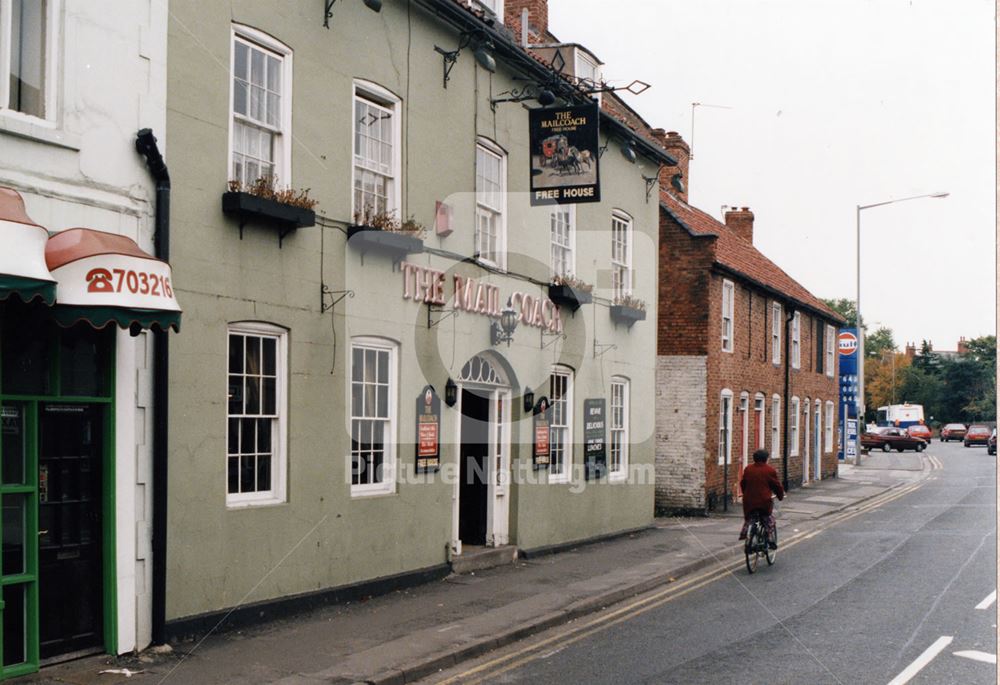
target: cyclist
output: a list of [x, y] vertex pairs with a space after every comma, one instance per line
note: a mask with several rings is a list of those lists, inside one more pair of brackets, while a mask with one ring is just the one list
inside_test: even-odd
[[779, 480], [776, 470], [768, 464], [769, 454], [767, 450], [760, 449], [753, 452], [753, 464], [747, 466], [744, 470], [741, 482], [743, 497], [744, 523], [738, 539], [745, 540], [752, 512], [759, 511], [767, 526], [769, 547], [777, 550], [775, 521], [773, 515], [772, 493], [781, 501], [784, 497], [784, 490]]

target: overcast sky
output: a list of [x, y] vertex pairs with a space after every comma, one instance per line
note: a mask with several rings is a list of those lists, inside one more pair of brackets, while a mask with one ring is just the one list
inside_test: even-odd
[[866, 321], [890, 327], [901, 350], [906, 341], [931, 340], [936, 349], [954, 350], [959, 336], [976, 337], [996, 332], [996, 233], [995, 24], [992, 0], [621, 0], [549, 0], [549, 29], [562, 41], [582, 43], [604, 61], [604, 78], [622, 86], [637, 77], [654, 85], [645, 94], [625, 98], [651, 125], [678, 131], [691, 143], [692, 102], [733, 108], [696, 107], [694, 148], [689, 187], [691, 203], [719, 219], [722, 205], [749, 206], [755, 214], [754, 243], [759, 249], [818, 297], [856, 297], [855, 207], [924, 193], [951, 192], [947, 199], [921, 199], [862, 211], [861, 306]]

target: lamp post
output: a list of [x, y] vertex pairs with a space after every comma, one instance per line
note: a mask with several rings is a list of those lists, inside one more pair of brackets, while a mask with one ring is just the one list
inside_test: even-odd
[[[865, 354], [864, 343], [865, 335], [861, 311], [860, 297], [861, 285], [861, 243], [860, 239], [861, 233], [861, 211], [868, 209], [901, 202], [925, 198], [944, 198], [949, 196], [949, 192], [940, 192], [896, 199], [865, 205], [856, 206], [856, 298], [857, 325], [859, 333], [859, 383], [857, 401], [857, 415], [859, 423], [859, 434], [863, 429], [864, 415], [865, 411], [864, 388], [865, 375], [864, 370]], [[857, 453], [860, 460], [860, 449]]]

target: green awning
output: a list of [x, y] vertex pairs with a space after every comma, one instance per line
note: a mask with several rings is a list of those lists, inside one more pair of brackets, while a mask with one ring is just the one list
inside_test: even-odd
[[26, 303], [36, 298], [40, 298], [46, 305], [52, 305], [56, 298], [56, 283], [27, 277], [0, 274], [0, 301], [7, 299], [10, 295], [15, 295]]
[[115, 324], [122, 328], [137, 333], [141, 330], [152, 329], [166, 330], [171, 328], [176, 332], [180, 331], [181, 311], [156, 310], [99, 306], [57, 305], [52, 309], [52, 314], [58, 324], [64, 327], [70, 327], [79, 322], [86, 322], [95, 328], [100, 329], [110, 324]]

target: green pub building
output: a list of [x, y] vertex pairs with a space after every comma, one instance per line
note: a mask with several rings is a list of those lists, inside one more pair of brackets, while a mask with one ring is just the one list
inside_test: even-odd
[[656, 143], [635, 133], [637, 116], [601, 84], [599, 60], [582, 46], [554, 41], [546, 31], [512, 33], [502, 18], [523, 16], [521, 3], [405, 0], [323, 2], [174, 0], [170, 5], [167, 118], [168, 159], [173, 184], [171, 260], [178, 297], [184, 304], [184, 334], [171, 341], [165, 619], [169, 634], [195, 633], [232, 608], [254, 606], [253, 616], [286, 606], [432, 578], [487, 556], [511, 558], [644, 527], [652, 522], [658, 235], [657, 169], [672, 161]]

